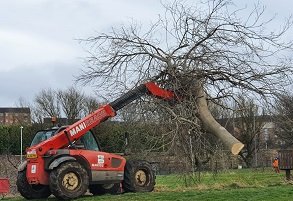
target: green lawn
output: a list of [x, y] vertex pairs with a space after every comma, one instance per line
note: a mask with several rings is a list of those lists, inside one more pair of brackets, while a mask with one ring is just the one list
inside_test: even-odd
[[[223, 200], [249, 200], [264, 201], [269, 200], [286, 201], [293, 200], [293, 186], [291, 182], [285, 181], [284, 176], [285, 173], [277, 174], [270, 169], [265, 170], [247, 169], [242, 170], [232, 170], [215, 174], [211, 173], [203, 173], [200, 182], [196, 180], [192, 183], [188, 176], [187, 179], [182, 176], [175, 175], [161, 176], [157, 176], [157, 184], [154, 192], [148, 193], [128, 193], [120, 195], [86, 196], [76, 200], [98, 201], [100, 200], [115, 201], [120, 201], [125, 200], [129, 201], [140, 200], [148, 201], [153, 200], [170, 200], [174, 201], [179, 200]], [[24, 200], [18, 196], [17, 198], [5, 198], [4, 200], [14, 201], [15, 200]], [[54, 198], [49, 200], [55, 200]]]

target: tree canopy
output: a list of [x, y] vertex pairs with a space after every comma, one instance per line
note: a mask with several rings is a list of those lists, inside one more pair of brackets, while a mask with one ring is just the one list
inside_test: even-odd
[[[96, 83], [111, 93], [124, 90], [149, 80], [153, 80], [163, 86], [171, 89], [183, 97], [181, 110], [171, 109], [173, 115], [187, 119], [195, 124], [200, 120], [206, 129], [220, 138], [229, 148], [239, 142], [231, 137], [229, 133], [215, 121], [207, 108], [210, 101], [219, 104], [234, 98], [238, 92], [248, 92], [263, 98], [276, 94], [291, 82], [292, 69], [291, 61], [288, 57], [288, 50], [292, 50], [292, 41], [285, 41], [285, 36], [292, 24], [289, 18], [277, 32], [266, 29], [273, 19], [266, 20], [263, 16], [265, 8], [258, 4], [244, 16], [243, 9], [235, 7], [229, 0], [211, 0], [203, 2], [199, 2], [195, 5], [189, 5], [185, 2], [177, 1], [170, 4], [163, 4], [166, 13], [161, 14], [157, 22], [148, 27], [135, 23], [113, 28], [111, 32], [101, 33], [86, 40], [91, 48], [91, 54], [88, 58], [87, 66], [83, 70], [83, 74], [77, 79], [80, 81]], [[242, 146], [238, 144], [234, 153], [238, 153]], [[187, 112], [182, 112], [184, 107]]]

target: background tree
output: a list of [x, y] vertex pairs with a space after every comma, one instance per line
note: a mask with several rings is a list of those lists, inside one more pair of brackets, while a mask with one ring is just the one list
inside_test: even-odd
[[83, 116], [85, 116], [96, 110], [99, 106], [100, 104], [97, 100], [97, 99], [91, 96], [84, 95], [83, 102]]
[[279, 143], [282, 147], [283, 148], [289, 147], [293, 145], [293, 104], [292, 106], [293, 100], [293, 96], [292, 94], [287, 92], [286, 94], [283, 94], [279, 96], [275, 103], [275, 107], [274, 122], [276, 126], [276, 133], [281, 140]]
[[[284, 51], [292, 49], [292, 41], [283, 42], [283, 37], [291, 26], [291, 20], [286, 21], [283, 27], [277, 32], [266, 29], [271, 21], [263, 18], [264, 8], [258, 5], [248, 14], [243, 15], [243, 10], [232, 6], [231, 1], [221, 0], [213, 0], [202, 3], [198, 2], [196, 6], [176, 1], [169, 5], [164, 5], [166, 10], [165, 15], [161, 15], [158, 21], [154, 23], [148, 28], [139, 26], [137, 23], [112, 29], [110, 33], [103, 33], [86, 40], [92, 47], [91, 55], [88, 59], [88, 66], [78, 80], [86, 82], [94, 81], [112, 93], [118, 90], [122, 91], [126, 88], [132, 87], [148, 80], [153, 80], [165, 87], [173, 89], [183, 98], [181, 104], [186, 110], [183, 114], [178, 106], [167, 109], [170, 113], [189, 121], [191, 125], [197, 125], [199, 119], [205, 129], [219, 137], [223, 142], [236, 155], [243, 145], [234, 138], [213, 118], [208, 108], [208, 101], [215, 101], [221, 99], [224, 103], [240, 89], [257, 97], [264, 98], [270, 96], [283, 89], [292, 74], [291, 62], [284, 57]], [[181, 118], [174, 118], [178, 121]]]
[[64, 90], [59, 90], [56, 95], [57, 98], [59, 102], [61, 108], [65, 116], [68, 120], [68, 123], [71, 124], [77, 120], [75, 119], [80, 119], [81, 117], [82, 112], [84, 108], [84, 94], [80, 92], [80, 91], [73, 87], [70, 87]]
[[235, 104], [235, 111], [232, 118], [233, 124], [234, 134], [240, 141], [244, 143], [245, 147], [240, 153], [241, 158], [245, 163], [247, 167], [252, 167], [253, 163], [253, 159], [256, 157], [256, 153], [259, 152], [261, 140], [260, 139], [262, 130], [266, 122], [265, 115], [256, 104], [254, 100], [250, 98], [246, 98], [243, 94], [238, 96], [237, 100]]
[[59, 100], [58, 100], [56, 92], [52, 89], [48, 88], [49, 89], [42, 89], [40, 93], [36, 95], [34, 102], [35, 102], [35, 109], [39, 116], [44, 117], [60, 117], [61, 114], [60, 109]]
[[63, 90], [44, 89], [39, 92], [36, 96], [33, 103], [28, 104], [31, 109], [32, 116], [33, 122], [39, 123], [43, 123], [44, 118], [56, 116], [58, 118], [67, 118], [69, 124], [73, 123], [75, 120], [87, 115], [97, 109], [99, 104], [95, 98], [91, 96], [86, 96], [81, 90], [74, 87], [69, 87]]

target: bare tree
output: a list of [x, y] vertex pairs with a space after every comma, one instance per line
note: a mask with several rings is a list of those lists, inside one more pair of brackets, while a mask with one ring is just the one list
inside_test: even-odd
[[276, 100], [275, 111], [274, 118], [274, 122], [276, 126], [276, 133], [280, 140], [281, 140], [280, 145], [284, 148], [288, 147], [293, 145], [293, 107], [292, 102], [293, 104], [293, 96], [291, 93], [287, 93], [279, 96]]
[[87, 97], [79, 90], [73, 87], [69, 87], [66, 89], [62, 90], [44, 89], [36, 95], [33, 104], [29, 104], [32, 112], [32, 116], [33, 122], [42, 123], [45, 117], [55, 117], [60, 118], [65, 116], [68, 119], [68, 123], [73, 123], [74, 120], [81, 118], [81, 116], [86, 115], [90, 112], [92, 112], [95, 107], [98, 103], [91, 97]]
[[40, 93], [36, 95], [34, 102], [35, 102], [35, 110], [38, 114], [39, 117], [37, 118], [52, 117], [60, 117], [60, 108], [58, 99], [55, 91], [49, 88], [47, 89], [43, 89]]
[[243, 94], [238, 96], [237, 101], [235, 105], [235, 110], [232, 118], [233, 123], [233, 127], [235, 135], [244, 143], [245, 147], [240, 153], [240, 155], [247, 167], [252, 167], [253, 163], [253, 159], [258, 151], [259, 152], [261, 140], [260, 139], [262, 130], [266, 122], [265, 115], [256, 104], [253, 99], [244, 97]]
[[89, 114], [97, 109], [99, 106], [100, 105], [96, 98], [95, 98], [91, 96], [84, 96], [83, 103], [83, 114], [84, 116]]
[[[266, 30], [272, 20], [265, 21], [262, 17], [265, 9], [258, 5], [249, 13], [245, 16], [238, 15], [242, 9], [234, 8], [230, 1], [222, 0], [212, 0], [192, 6], [176, 1], [170, 5], [165, 5], [166, 12], [145, 32], [146, 28], [135, 24], [112, 29], [111, 33], [103, 33], [86, 40], [92, 47], [92, 53], [88, 60], [88, 67], [84, 69], [83, 73], [78, 79], [85, 82], [94, 81], [98, 83], [99, 87], [103, 87], [108, 91], [122, 90], [126, 87], [131, 87], [147, 80], [153, 80], [165, 87], [171, 88], [181, 96], [184, 107], [188, 108], [185, 113], [177, 113], [176, 108], [169, 108], [169, 112], [181, 120], [185, 119], [195, 124], [200, 120], [205, 128], [223, 141], [224, 145], [236, 155], [244, 145], [237, 140], [213, 118], [208, 107], [208, 101], [215, 101], [222, 98], [222, 102], [229, 100], [240, 89], [260, 97], [265, 98], [282, 89], [292, 74], [291, 62], [282, 55], [286, 55], [286, 50], [292, 49], [292, 41], [284, 42], [283, 37], [291, 26], [291, 20], [286, 21], [281, 29], [277, 32]], [[194, 115], [192, 119], [187, 111], [193, 111]]]
[[62, 110], [67, 118], [69, 122], [67, 123], [73, 123], [75, 119], [81, 118], [81, 114], [83, 109], [84, 99], [84, 95], [80, 91], [73, 87], [69, 87], [68, 89], [64, 90], [59, 90], [57, 93], [57, 98], [61, 107]]
[[15, 104], [16, 107], [25, 108], [25, 107], [29, 107], [30, 106], [30, 102], [25, 99], [26, 98], [20, 97], [19, 97]]

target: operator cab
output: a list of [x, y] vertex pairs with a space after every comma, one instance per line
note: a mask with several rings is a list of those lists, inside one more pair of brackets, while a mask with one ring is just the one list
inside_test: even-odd
[[[89, 131], [78, 140], [72, 142], [73, 146], [73, 148], [78, 149], [92, 150], [96, 151], [100, 151], [100, 148], [98, 143], [92, 131]], [[64, 126], [60, 127], [55, 127], [48, 129], [38, 131], [35, 135], [32, 141], [31, 146], [33, 146], [42, 142], [52, 137], [56, 134], [60, 132], [66, 128], [68, 126]]]

